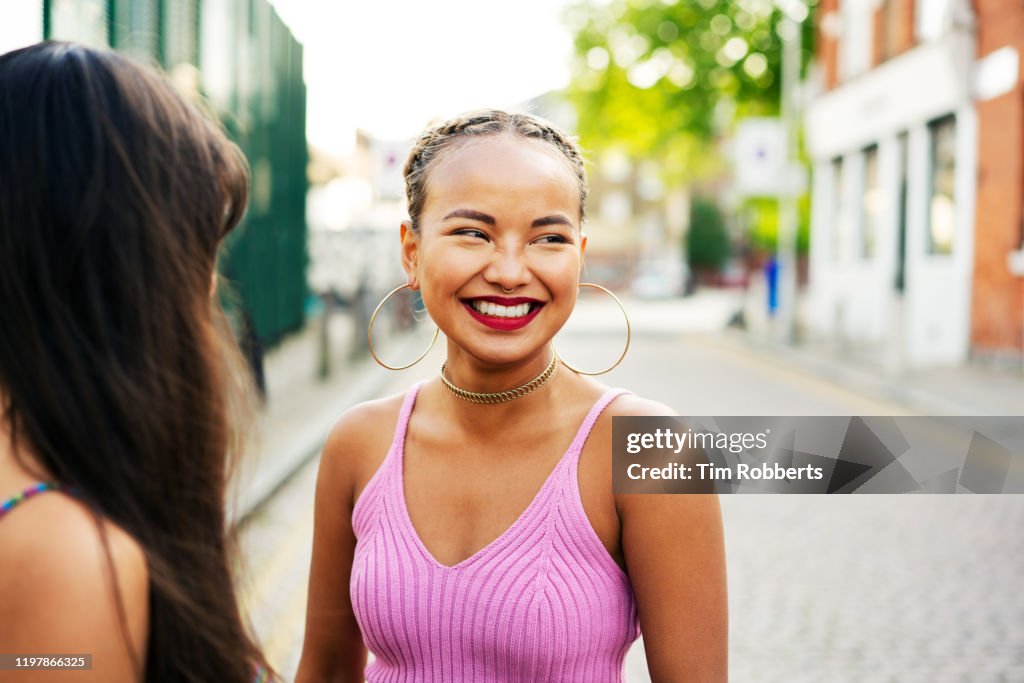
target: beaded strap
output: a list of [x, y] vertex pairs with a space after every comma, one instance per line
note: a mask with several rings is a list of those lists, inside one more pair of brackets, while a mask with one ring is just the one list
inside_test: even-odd
[[504, 391], [490, 393], [472, 392], [461, 388], [452, 383], [446, 376], [446, 362], [441, 365], [441, 379], [445, 387], [461, 399], [478, 404], [495, 404], [510, 401], [529, 394], [547, 382], [556, 370], [558, 357], [553, 353], [551, 362], [543, 373], [532, 380], [518, 387]]
[[0, 519], [4, 516], [11, 510], [19, 504], [41, 493], [51, 490], [61, 490], [65, 488], [60, 484], [55, 482], [41, 482], [28, 488], [8, 499], [0, 505]]

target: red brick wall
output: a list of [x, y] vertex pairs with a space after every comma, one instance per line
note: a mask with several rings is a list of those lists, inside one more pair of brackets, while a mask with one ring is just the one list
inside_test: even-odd
[[[871, 63], [872, 67], [879, 65], [889, 57], [886, 53], [886, 32], [887, 28], [886, 21], [886, 3], [882, 2], [874, 11], [872, 19], [872, 56]], [[895, 0], [888, 0], [889, 3]]]
[[[916, 44], [914, 24], [915, 18], [914, 10], [915, 0], [883, 0], [874, 11], [872, 22], [872, 56], [871, 65], [875, 66], [912, 48]], [[818, 12], [819, 23], [817, 41], [817, 58], [823, 69], [826, 89], [831, 89], [839, 85], [838, 60], [839, 36], [831, 35], [829, 31], [823, 29], [824, 22], [830, 22], [835, 26], [840, 26], [839, 11], [842, 0], [821, 0]], [[888, 44], [890, 31], [893, 35], [892, 45]], [[891, 21], [895, 24], [891, 27], [887, 24]]]
[[914, 0], [885, 0], [875, 9], [873, 17], [873, 55], [872, 64], [877, 65], [910, 49], [915, 45], [914, 24]]
[[899, 25], [897, 41], [898, 45], [897, 49], [899, 53], [909, 50], [916, 45], [915, 26], [915, 4], [914, 0], [891, 0], [899, 3], [898, 14], [897, 12]]
[[[971, 315], [971, 350], [982, 353], [1024, 352], [1024, 278], [1011, 275], [1008, 268], [1008, 253], [1020, 248], [1024, 184], [1024, 92], [1020, 79], [1011, 92], [991, 100], [978, 103], [979, 147], [974, 248], [974, 270]], [[1001, 0], [976, 0], [978, 36], [978, 56], [982, 57], [1003, 46], [1012, 45], [1024, 56], [1024, 3]]]

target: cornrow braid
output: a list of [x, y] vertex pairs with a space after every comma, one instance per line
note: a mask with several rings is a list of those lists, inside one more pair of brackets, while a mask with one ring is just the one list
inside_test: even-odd
[[467, 139], [489, 135], [510, 134], [549, 143], [561, 153], [569, 165], [577, 180], [580, 197], [579, 213], [581, 222], [585, 219], [585, 204], [588, 191], [582, 154], [575, 140], [549, 122], [533, 115], [524, 113], [511, 113], [500, 110], [491, 109], [470, 112], [449, 120], [422, 133], [416, 141], [405, 163], [404, 173], [409, 214], [413, 231], [418, 231], [420, 217], [425, 201], [429, 171], [443, 154]]

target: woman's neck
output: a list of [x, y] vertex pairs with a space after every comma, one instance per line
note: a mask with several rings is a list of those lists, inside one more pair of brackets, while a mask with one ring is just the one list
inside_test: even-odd
[[[470, 402], [459, 397], [441, 385], [441, 380], [432, 383], [433, 405], [440, 413], [439, 418], [463, 433], [488, 439], [496, 434], [507, 435], [522, 430], [533, 430], [553, 419], [557, 419], [564, 409], [593, 388], [594, 383], [587, 378], [578, 376], [559, 362], [556, 369], [547, 381], [530, 393], [509, 401], [487, 405]], [[461, 388], [471, 391], [505, 391], [522, 385], [543, 373], [551, 359], [552, 347], [545, 347], [527, 363], [520, 363], [504, 372], [472, 372], [472, 365], [465, 374], [446, 374], [451, 381]], [[479, 382], [474, 385], [464, 385], [459, 382]]]
[[445, 375], [450, 382], [459, 388], [469, 392], [480, 393], [492, 393], [508, 391], [524, 385], [543, 375], [552, 362], [554, 351], [550, 346], [546, 346], [536, 352], [513, 363], [498, 365], [487, 363], [475, 358], [449, 341], [447, 361], [445, 363]]

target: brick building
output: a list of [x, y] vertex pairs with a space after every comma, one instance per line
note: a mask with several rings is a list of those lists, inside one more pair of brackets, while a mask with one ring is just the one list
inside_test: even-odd
[[814, 167], [811, 272], [807, 309], [809, 325], [816, 331], [859, 348], [879, 350], [894, 367], [952, 364], [972, 359], [1018, 366], [1024, 357], [1024, 91], [1019, 63], [1024, 44], [1024, 2], [1005, 0], [822, 0], [819, 13], [820, 92], [809, 102], [806, 139]]

